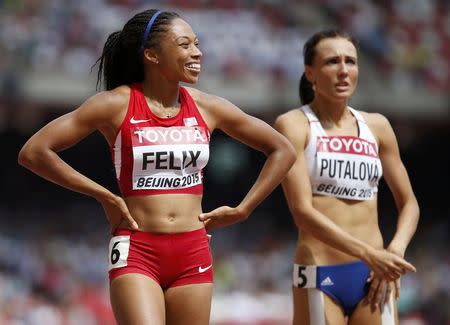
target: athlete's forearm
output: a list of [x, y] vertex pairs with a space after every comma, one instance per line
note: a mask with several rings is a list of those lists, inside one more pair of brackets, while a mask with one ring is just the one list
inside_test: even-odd
[[401, 209], [398, 217], [397, 226], [396, 232], [390, 244], [389, 243], [389, 248], [394, 249], [403, 256], [403, 255], [413, 236], [416, 231], [420, 213], [418, 204], [416, 199], [412, 197]]
[[107, 189], [78, 172], [60, 158], [55, 152], [48, 148], [30, 148], [30, 146], [25, 146], [19, 154], [18, 160], [19, 164], [47, 180], [73, 191], [81, 193], [92, 197], [99, 201], [106, 199], [113, 194]]
[[267, 159], [256, 181], [238, 207], [242, 209], [247, 216], [279, 185], [291, 167], [295, 160], [294, 152], [290, 146], [288, 146], [274, 151], [267, 156]]
[[300, 228], [307, 231], [320, 240], [328, 245], [356, 258], [366, 261], [373, 248], [367, 244], [357, 239], [346, 232], [324, 215], [312, 207], [303, 208], [296, 211], [291, 211], [294, 215], [295, 221]]

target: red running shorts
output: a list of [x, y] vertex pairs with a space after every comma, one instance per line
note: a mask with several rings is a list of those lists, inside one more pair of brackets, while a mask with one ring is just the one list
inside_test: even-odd
[[143, 274], [155, 280], [163, 289], [190, 284], [207, 283], [213, 283], [213, 275], [212, 258], [209, 245], [209, 240], [204, 227], [200, 229], [183, 233], [161, 234], [122, 229], [118, 229], [110, 240], [109, 249], [109, 277], [110, 283], [119, 276], [124, 274], [135, 273]]

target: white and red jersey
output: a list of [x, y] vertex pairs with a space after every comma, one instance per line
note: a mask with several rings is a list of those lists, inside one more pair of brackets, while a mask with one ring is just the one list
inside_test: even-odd
[[359, 112], [351, 108], [348, 108], [358, 122], [359, 137], [349, 136], [328, 136], [314, 112], [306, 105], [301, 108], [308, 119], [311, 133], [309, 142], [305, 149], [305, 156], [312, 187], [313, 194], [333, 196], [340, 198], [356, 200], [372, 200], [378, 190], [378, 182], [382, 175], [382, 167], [379, 155], [378, 145], [370, 129]]
[[209, 148], [210, 132], [194, 101], [186, 89], [182, 87], [179, 88], [180, 98], [180, 109], [178, 114], [169, 118], [162, 118], [156, 115], [150, 110], [143, 93], [141, 85], [137, 83], [132, 85], [127, 113], [118, 133], [111, 151], [120, 190], [124, 197], [138, 195], [149, 195], [169, 193], [180, 193], [201, 195], [203, 191], [203, 169], [209, 160]]

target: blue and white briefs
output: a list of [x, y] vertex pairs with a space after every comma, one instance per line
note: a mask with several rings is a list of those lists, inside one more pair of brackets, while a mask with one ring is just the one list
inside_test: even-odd
[[311, 265], [304, 265], [294, 264], [293, 279], [293, 283], [295, 287], [304, 288], [315, 288], [320, 290], [329, 296], [340, 305], [342, 306], [346, 315], [351, 315], [359, 302], [367, 295], [371, 284], [367, 282], [370, 271], [369, 267], [363, 261], [352, 262], [354, 263], [321, 266]]

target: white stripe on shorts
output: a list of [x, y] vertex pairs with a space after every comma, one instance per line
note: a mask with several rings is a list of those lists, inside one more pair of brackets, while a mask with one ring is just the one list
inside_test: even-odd
[[388, 297], [389, 301], [386, 305], [384, 302], [386, 292], [385, 290], [384, 295], [384, 296], [381, 302], [383, 307], [382, 306], [381, 319], [381, 325], [395, 325], [395, 318], [393, 293], [391, 292], [390, 296]]
[[308, 297], [309, 315], [310, 325], [326, 325], [325, 320], [325, 316], [324, 299], [323, 292], [317, 289], [313, 288], [307, 288]]

